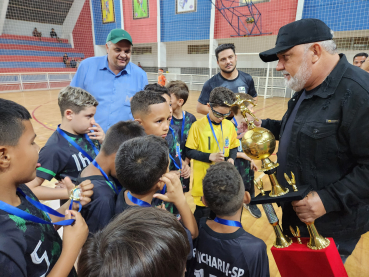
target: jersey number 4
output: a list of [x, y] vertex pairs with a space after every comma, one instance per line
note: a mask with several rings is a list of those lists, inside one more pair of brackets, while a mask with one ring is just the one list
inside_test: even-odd
[[37, 253], [42, 243], [41, 240], [40, 240], [37, 245], [33, 252], [31, 254], [31, 258], [33, 263], [36, 264], [40, 264], [44, 261], [45, 261], [47, 265], [47, 269], [45, 273], [39, 277], [43, 277], [46, 276], [47, 271], [48, 272], [50, 264], [48, 256], [46, 251], [43, 253], [41, 257], [39, 257]]

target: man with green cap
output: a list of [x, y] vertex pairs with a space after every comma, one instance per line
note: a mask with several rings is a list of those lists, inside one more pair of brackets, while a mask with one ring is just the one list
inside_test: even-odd
[[105, 133], [108, 128], [118, 122], [133, 119], [130, 108], [130, 101], [134, 94], [143, 89], [148, 83], [147, 74], [141, 69], [130, 61], [132, 50], [132, 39], [130, 35], [127, 31], [120, 29], [113, 29], [109, 34], [106, 41], [106, 47], [107, 55], [98, 57], [92, 57], [85, 60], [80, 64], [76, 73], [70, 85], [75, 87], [79, 87], [89, 92], [96, 98], [99, 103], [95, 116], [95, 120], [103, 129]]

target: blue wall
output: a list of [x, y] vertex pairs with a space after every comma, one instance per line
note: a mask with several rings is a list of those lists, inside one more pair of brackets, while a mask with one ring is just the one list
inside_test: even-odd
[[369, 0], [305, 0], [304, 5], [303, 14], [302, 18], [316, 18], [320, 19], [326, 23], [333, 31], [337, 31], [360, 30], [369, 29]]
[[101, 0], [92, 0], [92, 6], [94, 23], [95, 41], [96, 45], [105, 45], [106, 43], [106, 39], [108, 35], [111, 30], [117, 28], [121, 28], [121, 7], [120, 0], [114, 0], [114, 7], [115, 17], [116, 21], [113, 23], [109, 23], [103, 24], [102, 18], [101, 5]]
[[210, 25], [210, 13], [212, 4], [210, 0], [197, 0], [197, 11], [192, 13], [176, 14], [176, 0], [160, 0], [161, 18], [161, 41], [164, 42], [177, 41], [196, 40], [200, 40], [209, 39]]

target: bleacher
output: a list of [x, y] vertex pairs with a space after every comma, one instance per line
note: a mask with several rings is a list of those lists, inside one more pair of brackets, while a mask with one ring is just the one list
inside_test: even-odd
[[2, 34], [0, 37], [0, 73], [23, 72], [75, 72], [77, 68], [66, 68], [66, 66], [63, 62], [63, 56], [66, 52], [70, 60], [72, 58], [84, 58], [84, 54], [73, 48], [67, 39], [61, 39], [61, 44], [54, 38], [42, 37], [40, 42], [39, 38], [31, 36], [22, 36], [18, 35]]

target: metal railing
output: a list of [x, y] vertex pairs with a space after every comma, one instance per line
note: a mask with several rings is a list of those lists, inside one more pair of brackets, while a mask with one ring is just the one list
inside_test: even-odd
[[[48, 73], [4, 73], [0, 74], [0, 92], [22, 91], [56, 89], [62, 88], [70, 84], [75, 72], [66, 72]], [[287, 89], [284, 84], [284, 77], [262, 77], [256, 76], [253, 77], [256, 90], [260, 96], [269, 97], [277, 96], [278, 97], [287, 97]], [[190, 90], [201, 91], [204, 84], [210, 77], [207, 75], [185, 74], [167, 73], [165, 75], [168, 82], [175, 80], [180, 80], [186, 83]], [[152, 73], [148, 72], [147, 75], [149, 83], [156, 83], [158, 80], [158, 73]]]
[[58, 72], [54, 73], [40, 72], [35, 73], [4, 73], [0, 74], [0, 92], [25, 91], [33, 90], [52, 89], [62, 88], [68, 85], [71, 81], [75, 73], [76, 72]]

